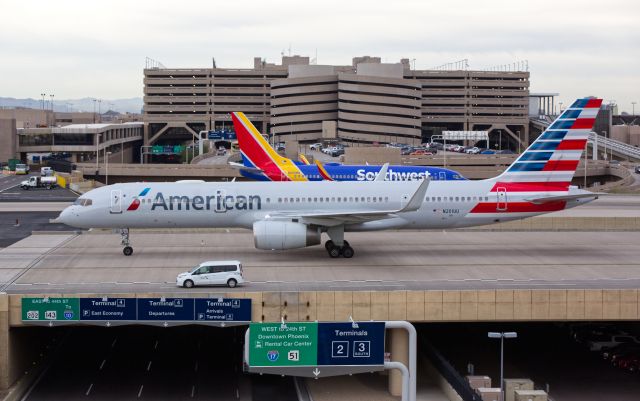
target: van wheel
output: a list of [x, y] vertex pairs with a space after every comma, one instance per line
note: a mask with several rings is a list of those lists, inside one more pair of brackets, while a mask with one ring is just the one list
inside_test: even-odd
[[228, 287], [233, 288], [235, 288], [237, 285], [237, 281], [234, 279], [229, 279], [227, 282]]
[[123, 249], [123, 253], [125, 256], [129, 256], [132, 255], [133, 251], [133, 248], [130, 246], [125, 246]]
[[191, 280], [185, 280], [185, 282], [183, 284], [184, 287], [187, 288], [192, 288], [194, 286], [194, 282]]

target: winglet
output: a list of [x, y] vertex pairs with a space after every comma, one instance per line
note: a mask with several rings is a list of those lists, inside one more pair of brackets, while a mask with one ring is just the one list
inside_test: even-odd
[[305, 165], [310, 165], [309, 161], [308, 160], [305, 156], [304, 154], [299, 154], [299, 160]]
[[401, 212], [410, 212], [418, 210], [421, 206], [429, 185], [430, 183], [430, 178], [425, 178], [420, 184], [407, 204], [403, 208], [398, 211]]
[[375, 181], [385, 181], [387, 172], [389, 165], [389, 163], [385, 163], [379, 171], [376, 176], [374, 180]]
[[319, 173], [322, 177], [325, 180], [330, 181], [334, 181], [333, 179], [326, 170], [322, 164], [319, 160], [316, 160], [314, 161], [318, 168]]

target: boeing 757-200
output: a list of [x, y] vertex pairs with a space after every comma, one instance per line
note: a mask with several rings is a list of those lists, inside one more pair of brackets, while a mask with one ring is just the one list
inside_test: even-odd
[[118, 228], [122, 230], [125, 256], [134, 252], [129, 242], [129, 228], [216, 227], [241, 227], [253, 230], [256, 247], [260, 249], [291, 249], [320, 244], [323, 231], [331, 238], [324, 244], [331, 257], [353, 257], [354, 251], [344, 237], [344, 232], [392, 229], [423, 229], [468, 227], [520, 219], [577, 206], [598, 198], [593, 193], [570, 186], [581, 155], [601, 104], [601, 99], [587, 98], [577, 100], [558, 117], [516, 161], [497, 177], [478, 181], [398, 181], [348, 182], [323, 181], [319, 182], [226, 182], [126, 183], [110, 185], [89, 191], [68, 207], [54, 221], [81, 228]]

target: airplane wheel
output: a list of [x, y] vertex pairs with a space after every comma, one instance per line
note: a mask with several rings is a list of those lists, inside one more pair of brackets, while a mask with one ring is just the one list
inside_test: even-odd
[[123, 254], [126, 256], [128, 256], [132, 255], [133, 251], [133, 248], [130, 246], [125, 246], [123, 250]]
[[352, 258], [354, 254], [354, 250], [350, 246], [346, 245], [342, 248], [342, 256], [345, 258]]
[[191, 288], [195, 285], [194, 284], [192, 280], [186, 280], [183, 284], [184, 287], [187, 288]]
[[334, 248], [334, 244], [332, 240], [329, 240], [325, 242], [325, 248], [328, 252], [333, 246]]
[[332, 247], [328, 249], [329, 256], [332, 258], [338, 258], [340, 255], [340, 248], [336, 246], [332, 246]]

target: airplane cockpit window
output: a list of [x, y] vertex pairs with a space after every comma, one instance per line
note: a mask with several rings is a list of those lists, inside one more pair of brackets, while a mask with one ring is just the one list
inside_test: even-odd
[[74, 203], [74, 205], [87, 206], [88, 206], [92, 205], [92, 201], [91, 199], [83, 198], [78, 198]]

